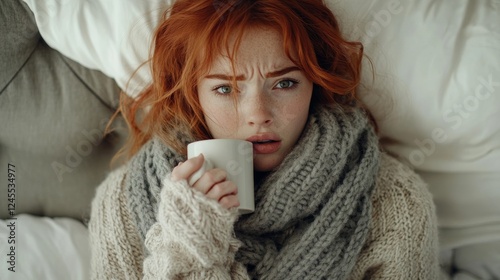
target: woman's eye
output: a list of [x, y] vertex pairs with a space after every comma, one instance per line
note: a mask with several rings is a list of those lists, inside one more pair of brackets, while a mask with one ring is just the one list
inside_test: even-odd
[[292, 80], [283, 80], [279, 82], [277, 82], [279, 83], [275, 86], [280, 89], [285, 89], [293, 87], [297, 82]]
[[225, 95], [230, 94], [232, 92], [232, 88], [230, 86], [226, 86], [227, 85], [223, 86], [220, 86], [214, 89], [218, 92], [217, 93]]

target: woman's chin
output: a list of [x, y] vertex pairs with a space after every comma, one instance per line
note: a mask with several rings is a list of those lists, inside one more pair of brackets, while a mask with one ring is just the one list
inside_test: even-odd
[[266, 156], [259, 155], [255, 155], [254, 158], [254, 171], [257, 172], [267, 172], [272, 171], [280, 164], [283, 159], [278, 156], [278, 155], [274, 156], [270, 156], [266, 155]]

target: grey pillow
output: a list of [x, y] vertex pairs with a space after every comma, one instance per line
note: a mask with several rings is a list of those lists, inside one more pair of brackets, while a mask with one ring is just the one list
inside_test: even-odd
[[[48, 46], [41, 40], [31, 11], [22, 2], [15, 0], [0, 2], [0, 37], [9, 39], [0, 42], [0, 159], [0, 189], [1, 197], [6, 197], [8, 192], [7, 169], [9, 164], [15, 166], [15, 214], [26, 213], [54, 217], [70, 217], [86, 221], [90, 212], [90, 203], [97, 187], [111, 169], [110, 160], [122, 144], [126, 136], [126, 130], [121, 119], [114, 123], [114, 133], [103, 136], [105, 126], [118, 105], [119, 89], [114, 81], [98, 71], [90, 70], [70, 60]], [[10, 217], [6, 198], [0, 202], [0, 218]]]

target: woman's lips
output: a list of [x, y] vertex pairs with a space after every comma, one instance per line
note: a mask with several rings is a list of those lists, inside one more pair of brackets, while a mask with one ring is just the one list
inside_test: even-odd
[[252, 136], [246, 139], [247, 141], [252, 142], [253, 146], [253, 149], [254, 153], [259, 154], [268, 154], [276, 152], [280, 148], [281, 144], [281, 140], [279, 136], [275, 134], [270, 132], [265, 132], [267, 133], [260, 133]]
[[273, 141], [269, 142], [253, 142], [253, 151], [257, 154], [269, 154], [278, 151], [281, 145], [281, 141]]

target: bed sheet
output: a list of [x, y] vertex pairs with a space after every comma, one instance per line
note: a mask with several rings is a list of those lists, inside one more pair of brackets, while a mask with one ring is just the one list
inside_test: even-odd
[[74, 279], [79, 280], [90, 279], [90, 249], [87, 227], [80, 222], [69, 218], [56, 218], [38, 217], [26, 214], [22, 214], [6, 220], [0, 220], [0, 250], [1, 254], [0, 263], [1, 279], [10, 280], [37, 280], [41, 279], [60, 280]]

